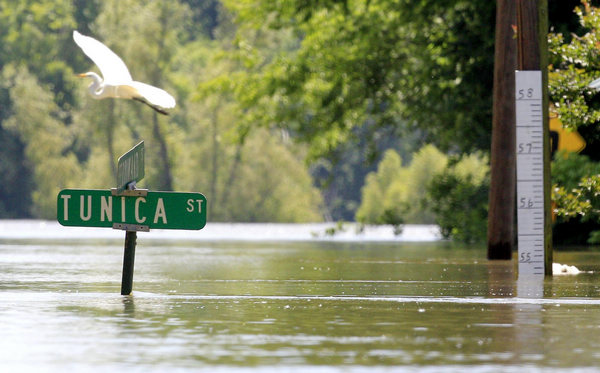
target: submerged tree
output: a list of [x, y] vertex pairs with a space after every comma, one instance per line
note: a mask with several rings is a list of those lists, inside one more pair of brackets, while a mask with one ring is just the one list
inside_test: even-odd
[[413, 154], [412, 161], [406, 166], [401, 166], [402, 160], [397, 152], [393, 150], [387, 150], [378, 166], [377, 172], [369, 174], [365, 185], [362, 190], [363, 196], [362, 202], [357, 212], [356, 218], [358, 222], [374, 224], [398, 224], [402, 222], [417, 224], [434, 224], [434, 217], [429, 209], [424, 207], [426, 187], [432, 178], [444, 170], [449, 158], [432, 145], [428, 145]]

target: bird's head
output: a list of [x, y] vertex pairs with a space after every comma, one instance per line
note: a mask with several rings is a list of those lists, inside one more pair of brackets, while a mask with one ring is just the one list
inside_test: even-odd
[[77, 74], [77, 77], [84, 78], [91, 78], [92, 80], [91, 86], [98, 87], [102, 85], [103, 81], [103, 80], [99, 75], [94, 72], [87, 72], [85, 73]]
[[87, 73], [78, 74], [75, 76], [82, 78], [91, 78], [92, 80], [91, 84], [88, 86], [88, 90], [93, 97], [95, 97], [99, 94], [100, 94], [103, 89], [103, 79], [97, 74], [93, 72], [85, 72]]
[[93, 72], [87, 72], [85, 73], [81, 73], [76, 75], [77, 77], [82, 78], [91, 78], [95, 81], [99, 81], [98, 82], [102, 81], [102, 80], [99, 75]]

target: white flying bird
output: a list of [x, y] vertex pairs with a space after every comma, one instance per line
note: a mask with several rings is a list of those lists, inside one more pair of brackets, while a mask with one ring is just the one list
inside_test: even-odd
[[103, 44], [95, 39], [81, 34], [74, 30], [73, 35], [74, 41], [83, 51], [99, 68], [104, 78], [93, 72], [89, 72], [77, 75], [80, 77], [91, 77], [93, 80], [88, 89], [91, 96], [96, 99], [101, 99], [110, 97], [115, 98], [133, 99], [144, 103], [148, 105], [158, 112], [166, 115], [168, 114], [165, 110], [175, 107], [175, 99], [168, 93], [161, 89], [132, 79], [127, 67], [120, 57]]

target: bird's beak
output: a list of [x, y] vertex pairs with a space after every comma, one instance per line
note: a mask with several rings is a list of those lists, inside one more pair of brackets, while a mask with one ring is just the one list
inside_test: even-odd
[[86, 77], [88, 75], [85, 73], [80, 73], [82, 74], [78, 74], [75, 76], [82, 78]]

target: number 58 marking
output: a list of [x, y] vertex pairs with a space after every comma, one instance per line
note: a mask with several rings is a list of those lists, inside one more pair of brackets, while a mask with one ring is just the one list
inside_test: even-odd
[[534, 90], [533, 88], [529, 88], [527, 89], [521, 89], [518, 91], [518, 95], [517, 99], [523, 99], [528, 98], [528, 99], [533, 97]]

